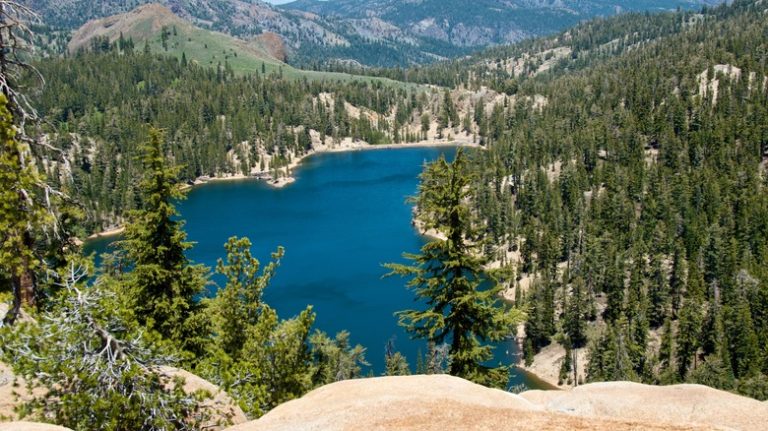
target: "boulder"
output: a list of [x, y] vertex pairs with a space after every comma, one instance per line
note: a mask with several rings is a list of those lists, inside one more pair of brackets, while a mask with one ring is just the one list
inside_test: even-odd
[[[632, 414], [639, 406], [631, 406], [626, 416], [601, 416], [593, 414], [579, 414], [548, 410], [546, 406], [529, 400], [522, 396], [483, 387], [459, 378], [443, 375], [426, 376], [386, 377], [345, 381], [328, 385], [311, 392], [300, 399], [291, 401], [279, 406], [258, 420], [232, 427], [226, 431], [346, 430], [427, 430], [442, 431], [455, 429], [545, 431], [550, 430], [700, 430], [721, 429], [717, 424], [692, 424], [687, 421], [675, 422], [660, 418], [645, 416], [639, 417]], [[689, 403], [682, 393], [677, 405], [685, 411]], [[631, 395], [625, 398], [633, 404], [639, 399]]]
[[520, 395], [524, 398], [550, 412], [559, 412], [588, 417], [625, 418], [642, 421], [709, 426], [721, 429], [754, 430], [768, 430], [768, 405], [753, 399], [722, 391], [705, 386], [687, 384], [668, 386], [653, 386], [627, 382], [606, 382], [583, 385], [568, 391], [528, 391]]
[[214, 384], [200, 377], [185, 370], [171, 367], [164, 367], [160, 371], [167, 376], [172, 377], [180, 377], [184, 379], [184, 391], [190, 395], [198, 391], [204, 391], [211, 395], [211, 398], [205, 400], [202, 404], [202, 409], [210, 415], [209, 421], [203, 425], [203, 429], [212, 431], [223, 429], [222, 424], [232, 423], [230, 424], [240, 424], [246, 422], [248, 419], [242, 410], [232, 398], [224, 391]]
[[45, 393], [44, 389], [38, 388], [31, 392], [26, 388], [26, 382], [22, 377], [16, 376], [8, 365], [0, 362], [0, 420], [12, 420], [19, 419], [16, 413], [16, 408], [26, 402], [31, 401], [34, 396], [40, 396]]

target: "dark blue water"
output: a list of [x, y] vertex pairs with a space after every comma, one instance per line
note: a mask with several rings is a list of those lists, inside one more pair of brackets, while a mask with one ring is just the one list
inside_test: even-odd
[[[325, 154], [309, 157], [295, 173], [297, 181], [283, 189], [274, 189], [259, 181], [220, 182], [193, 189], [178, 208], [186, 224], [189, 239], [196, 243], [188, 256], [195, 262], [214, 267], [217, 259], [224, 257], [224, 243], [232, 236], [249, 237], [253, 243], [253, 252], [264, 265], [277, 246], [284, 246], [286, 251], [280, 268], [265, 292], [265, 299], [284, 318], [295, 316], [311, 303], [317, 315], [316, 327], [333, 335], [340, 330], [349, 330], [353, 342], [367, 347], [367, 359], [376, 375], [384, 369], [385, 344], [393, 338], [396, 349], [404, 353], [414, 368], [418, 351], [426, 350], [424, 341], [412, 340], [397, 324], [396, 311], [415, 306], [412, 293], [405, 288], [406, 280], [396, 277], [382, 278], [388, 271], [381, 265], [388, 262], [404, 262], [402, 252], [417, 252], [425, 242], [411, 225], [411, 207], [405, 199], [416, 192], [420, 173], [424, 163], [436, 159], [443, 151], [452, 158], [455, 149], [411, 148]], [[498, 345], [496, 362], [513, 363], [516, 350], [514, 340]], [[522, 374], [513, 378], [512, 383], [540, 387], [537, 382]], [[89, 244], [90, 249], [103, 250], [109, 240]]]

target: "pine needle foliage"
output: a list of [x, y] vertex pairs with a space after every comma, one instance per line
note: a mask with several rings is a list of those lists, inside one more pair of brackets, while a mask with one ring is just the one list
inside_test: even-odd
[[418, 206], [418, 219], [426, 230], [435, 230], [440, 235], [422, 247], [420, 254], [406, 254], [412, 265], [388, 264], [391, 274], [410, 277], [407, 287], [415, 293], [416, 301], [425, 305], [425, 309], [412, 309], [398, 312], [399, 323], [413, 336], [436, 344], [446, 343], [450, 345], [450, 374], [489, 386], [504, 387], [508, 380], [508, 366], [501, 365], [494, 367], [486, 365], [493, 357], [491, 343], [506, 340], [522, 317], [521, 311], [506, 308], [499, 299], [501, 288], [484, 270], [485, 259], [480, 252], [482, 244], [472, 224], [470, 211], [467, 202], [471, 180], [467, 167], [467, 155], [460, 148], [453, 162], [449, 162], [443, 157], [427, 167], [422, 175], [418, 196], [415, 200]]

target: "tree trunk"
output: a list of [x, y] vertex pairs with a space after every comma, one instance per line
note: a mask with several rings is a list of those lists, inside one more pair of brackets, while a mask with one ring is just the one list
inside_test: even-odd
[[19, 276], [19, 295], [21, 304], [26, 307], [36, 307], [35, 277], [33, 273], [25, 262], [25, 268], [20, 278]]
[[11, 307], [6, 315], [3, 320], [3, 325], [13, 325], [17, 319], [20, 313], [22, 301], [21, 292], [21, 287], [20, 278], [16, 276], [11, 277], [11, 282], [13, 293], [13, 302]]

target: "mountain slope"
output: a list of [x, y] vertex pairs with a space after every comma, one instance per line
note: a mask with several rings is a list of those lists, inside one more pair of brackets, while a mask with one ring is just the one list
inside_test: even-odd
[[696, 8], [716, 1], [710, 0], [646, 0], [638, 1], [616, 0], [474, 0], [469, 8], [465, 0], [337, 0], [331, 1], [309, 0], [299, 0], [280, 7], [290, 10], [301, 10], [329, 18], [370, 21], [378, 19], [398, 28], [407, 36], [441, 40], [456, 46], [473, 47], [515, 42], [528, 37], [551, 33], [573, 25], [584, 19], [630, 11], [652, 11], [673, 10], [677, 8]]
[[283, 63], [271, 55], [268, 49], [257, 40], [247, 42], [224, 34], [201, 29], [175, 15], [168, 9], [158, 4], [148, 4], [126, 13], [90, 21], [75, 32], [68, 46], [71, 53], [81, 49], [90, 49], [94, 43], [105, 41], [113, 43], [121, 39], [132, 40], [137, 49], [147, 44], [153, 52], [165, 53], [179, 58], [183, 56], [204, 65], [214, 66], [227, 63], [237, 72], [258, 71], [262, 63], [270, 66], [270, 71]]
[[157, 4], [145, 4], [132, 11], [88, 22], [73, 33], [67, 49], [72, 53], [82, 49], [87, 50], [105, 51], [109, 49], [107, 42], [119, 45], [122, 37], [123, 44], [128, 44], [128, 49], [141, 50], [147, 45], [152, 52], [163, 54], [209, 67], [230, 67], [236, 74], [259, 73], [278, 73], [287, 78], [307, 78], [313, 80], [326, 80], [331, 79], [341, 81], [357, 80], [374, 81], [388, 85], [401, 86], [401, 83], [387, 79], [362, 77], [344, 73], [309, 71], [297, 69], [285, 63], [287, 48], [279, 35], [268, 31], [246, 40], [218, 32], [200, 28], [180, 17], [164, 6]]
[[[158, 0], [174, 13], [202, 28], [223, 32], [246, 40], [266, 32], [279, 34], [288, 48], [288, 60], [294, 64], [306, 65], [341, 60], [372, 66], [423, 64], [446, 58], [462, 56], [479, 47], [513, 42], [530, 37], [554, 32], [596, 15], [609, 15], [624, 11], [667, 10], [678, 7], [695, 8], [720, 0], [644, 0], [632, 2], [625, 0], [480, 0], [472, 2], [470, 9], [464, 0], [339, 0], [329, 1], [303, 0], [277, 7], [255, 0]], [[39, 11], [45, 23], [53, 26], [74, 29], [91, 20], [129, 11], [152, 0], [25, 0], [24, 3]]]
[[304, 16], [279, 10], [264, 2], [256, 0], [103, 0], [96, 2], [89, 0], [25, 0], [21, 2], [31, 7], [39, 13], [44, 23], [58, 28], [77, 29], [88, 21], [128, 12], [139, 6], [154, 3], [162, 4], [175, 14], [204, 29], [215, 30], [245, 39], [267, 32], [274, 32], [279, 34], [290, 44], [296, 47], [304, 43], [314, 43], [331, 45], [346, 44], [344, 39], [330, 31], [327, 24], [317, 17]]
[[[768, 71], [764, 60], [768, 47], [768, 2], [741, 0], [699, 15], [681, 14], [654, 17], [627, 31], [623, 18], [589, 24], [600, 32], [569, 31], [573, 52], [510, 90], [509, 102], [487, 111], [486, 129], [479, 134], [492, 143], [476, 164], [479, 192], [475, 194], [483, 221], [499, 248], [488, 254], [504, 256], [519, 280], [509, 283], [510, 296], [530, 309], [523, 342], [526, 365], [545, 365], [557, 384], [630, 379], [650, 383], [696, 382], [766, 400], [768, 396], [768, 322], [760, 316], [768, 315], [767, 250], [768, 168]], [[485, 66], [470, 73], [472, 84], [481, 86], [494, 78], [495, 68]], [[488, 58], [503, 79], [515, 80], [507, 70], [508, 60]], [[523, 59], [529, 72], [542, 70], [540, 59]], [[538, 96], [544, 102], [535, 107], [527, 101]]]

